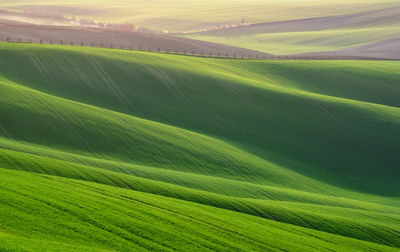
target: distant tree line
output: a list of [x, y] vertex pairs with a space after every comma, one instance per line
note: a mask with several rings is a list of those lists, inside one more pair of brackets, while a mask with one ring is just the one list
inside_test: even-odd
[[[132, 23], [128, 22], [124, 23], [113, 23], [97, 22], [91, 19], [87, 18], [83, 18], [69, 17], [64, 15], [60, 13], [50, 12], [40, 10], [24, 9], [24, 15], [29, 16], [50, 19], [50, 20], [44, 20], [43, 23], [50, 25], [55, 25], [55, 20], [63, 20], [69, 22], [75, 25], [83, 26], [96, 27], [115, 30], [124, 31], [135, 31], [149, 33], [153, 33], [160, 34], [166, 31], [158, 31], [147, 28], [141, 26], [137, 27]], [[201, 30], [195, 30], [198, 31], [212, 31], [217, 30], [228, 29], [248, 25], [243, 17], [240, 22], [231, 24], [219, 24], [213, 27], [206, 28]], [[0, 9], [0, 13], [9, 13], [12, 11], [5, 9]], [[167, 33], [177, 33], [177, 31], [168, 30]], [[52, 21], [51, 19], [56, 19]]]
[[[155, 31], [145, 27], [136, 27], [133, 23], [129, 22], [123, 23], [114, 23], [98, 22], [88, 18], [69, 17], [59, 13], [48, 12], [41, 10], [36, 10], [24, 9], [24, 15], [28, 16], [44, 18], [48, 19], [63, 20], [71, 23], [75, 25], [95, 27], [123, 31], [136, 31], [150, 33], [162, 33], [159, 31]], [[53, 25], [55, 24], [54, 20], [45, 20], [44, 23], [49, 25]], [[11, 11], [4, 9], [0, 9], [0, 13], [8, 13]]]
[[219, 24], [214, 26], [202, 29], [189, 31], [174, 31], [170, 30], [166, 32], [171, 34], [175, 33], [186, 33], [195, 32], [212, 31], [226, 29], [227, 29], [244, 26], [248, 26], [250, 24], [246, 23], [246, 22], [244, 18], [242, 18], [240, 22], [236, 23], [223, 24]]
[[236, 27], [245, 26], [249, 24], [246, 24], [244, 17], [239, 23], [229, 24], [224, 24], [216, 25], [215, 27], [211, 27], [206, 29], [208, 31], [224, 29], [234, 28]]
[[[155, 48], [149, 47], [151, 46], [146, 47], [141, 45], [131, 46], [133, 45], [125, 46], [127, 45], [109, 43], [111, 44], [102, 43], [88, 42], [76, 42], [68, 40], [50, 40], [46, 41], [41, 39], [36, 41], [36, 43], [43, 44], [48, 44], [52, 45], [56, 44], [60, 45], [81, 46], [85, 46], [107, 48], [144, 51], [166, 53], [197, 56], [204, 57], [211, 57], [240, 59], [267, 59], [282, 60], [286, 59], [291, 60], [308, 60], [323, 59], [323, 57], [305, 56], [291, 56], [269, 55], [246, 54], [226, 53], [216, 53], [199, 51], [195, 51], [177, 50], [178, 49], [170, 50], [169, 48], [163, 49], [159, 47]], [[33, 39], [27, 39], [6, 37], [4, 41], [0, 36], [0, 41], [12, 42], [25, 43], [34, 43]]]

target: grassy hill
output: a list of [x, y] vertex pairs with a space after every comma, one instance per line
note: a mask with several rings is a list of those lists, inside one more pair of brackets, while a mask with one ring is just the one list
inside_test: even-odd
[[287, 61], [235, 60], [205, 58], [96, 48], [0, 43], [0, 200], [0, 248], [10, 250], [24, 249], [75, 250], [228, 250], [264, 251], [269, 250], [395, 250], [400, 248], [399, 151], [400, 133], [400, 79], [399, 62]]
[[400, 55], [396, 47], [380, 44], [379, 48], [374, 48], [368, 51], [364, 50], [350, 51], [351, 48], [359, 46], [371, 46], [382, 41], [395, 39], [400, 37], [400, 5], [388, 7], [382, 5], [374, 9], [365, 11], [355, 8], [353, 13], [343, 15], [338, 13], [331, 15], [324, 15], [321, 13], [319, 17], [310, 17], [302, 19], [298, 19], [290, 18], [284, 21], [261, 23], [243, 27], [213, 31], [184, 34], [185, 37], [249, 48], [274, 54], [293, 54], [315, 52], [322, 53], [328, 51], [336, 51], [349, 48], [349, 52], [337, 55], [355, 55], [394, 58], [400, 59]]
[[80, 181], [7, 170], [2, 170], [0, 179], [2, 184], [0, 196], [8, 201], [2, 201], [1, 221], [3, 230], [0, 234], [0, 249], [4, 251], [30, 251], [34, 250], [67, 251], [146, 251], [150, 250], [165, 251], [177, 250], [226, 251], [277, 251], [282, 249], [310, 251], [317, 250], [370, 250], [391, 251], [389, 247], [307, 229], [221, 209], [140, 192], [134, 192], [127, 190]]
[[[214, 53], [245, 55], [266, 53], [280, 55], [297, 54], [319, 56], [340, 56], [373, 57], [383, 59], [400, 59], [399, 45], [400, 31], [400, 6], [398, 2], [390, 0], [344, 0], [330, 1], [300, 0], [240, 1], [235, 0], [201, 1], [164, 0], [140, 1], [113, 1], [112, 8], [108, 1], [90, 0], [83, 3], [70, 0], [55, 1], [41, 0], [23, 0], [17, 1], [1, 0], [0, 9], [10, 10], [10, 13], [0, 13], [0, 19], [37, 23], [54, 22], [62, 26], [65, 20], [38, 20], [38, 17], [25, 15], [23, 11], [65, 15], [66, 17], [88, 18], [101, 22], [133, 22], [137, 27], [141, 26], [170, 34], [175, 36], [147, 34], [130, 37], [109, 31], [95, 32], [85, 29], [76, 32], [76, 28], [58, 28], [57, 32], [42, 28], [28, 27], [35, 32], [24, 29], [11, 27], [6, 36], [28, 38], [34, 34], [54, 39], [60, 37], [67, 42], [76, 37], [92, 43], [91, 38], [96, 38], [97, 43], [133, 45], [136, 49], [140, 43], [143, 48], [166, 48], [183, 52], [201, 51]], [[3, 26], [3, 31], [0, 35], [4, 37], [6, 27]], [[183, 38], [203, 41], [183, 40]], [[342, 58], [330, 57], [330, 59], [346, 59]], [[246, 52], [243, 48], [254, 51]]]
[[391, 59], [400, 59], [400, 48], [399, 46], [400, 42], [400, 38], [392, 38], [394, 39], [381, 40], [377, 42], [370, 43], [357, 46], [353, 46], [339, 50], [334, 51], [314, 52], [302, 54], [303, 55], [312, 56], [320, 55], [324, 55], [327, 57], [331, 57], [335, 55], [346, 56], [367, 56], [380, 58]]
[[[338, 0], [334, 1], [296, 0], [272, 0], [268, 1], [250, 0], [246, 1], [230, 0], [220, 0], [216, 1], [206, 0], [195, 0], [190, 2], [182, 0], [159, 0], [145, 1], [135, 0], [129, 1], [119, 0], [113, 1], [112, 5], [107, 0], [89, 0], [82, 2], [71, 0], [0, 0], [0, 8], [21, 11], [26, 10], [80, 17], [93, 19], [97, 21], [108, 22], [132, 22], [137, 25], [159, 30], [188, 31], [203, 29], [218, 26], [216, 25], [236, 24], [241, 22], [243, 17], [247, 23], [257, 23], [281, 21], [295, 19], [348, 14], [395, 6], [397, 2], [390, 0]], [[22, 20], [19, 16], [16, 20]]]

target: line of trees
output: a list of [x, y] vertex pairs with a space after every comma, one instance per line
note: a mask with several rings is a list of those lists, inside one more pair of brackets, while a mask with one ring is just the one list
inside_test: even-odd
[[[85, 18], [69, 17], [59, 13], [43, 11], [44, 10], [28, 9], [24, 9], [23, 14], [26, 16], [43, 18], [48, 20], [42, 20], [43, 24], [54, 25], [56, 20], [60, 20], [65, 21], [71, 23], [75, 25], [82, 26], [94, 27], [124, 31], [136, 31], [150, 33], [160, 33], [162, 32], [152, 30], [148, 28], [142, 27], [136, 27], [133, 23], [129, 22], [121, 23], [115, 23], [97, 22], [89, 18]], [[16, 12], [5, 9], [0, 9], [0, 13], [18, 13]]]
[[73, 17], [69, 20], [71, 21], [75, 24], [82, 26], [98, 27], [101, 28], [112, 29], [122, 31], [135, 31], [137, 30], [134, 24], [129, 22], [123, 23], [111, 23], [97, 22], [91, 19], [83, 18], [78, 19], [74, 17]]
[[213, 31], [227, 29], [239, 27], [246, 26], [250, 25], [247, 23], [246, 22], [244, 18], [242, 18], [240, 22], [236, 23], [225, 24], [221, 24], [215, 25], [215, 26], [197, 30], [185, 31], [174, 31], [170, 30], [166, 32], [170, 34], [179, 33], [189, 33], [196, 32]]
[[[83, 18], [69, 17], [59, 13], [33, 9], [24, 9], [24, 15], [28, 16], [44, 18], [50, 20], [44, 20], [43, 23], [49, 25], [54, 25], [56, 20], [61, 20], [69, 22], [75, 25], [83, 26], [94, 27], [124, 31], [136, 31], [148, 33], [157, 33], [155, 34], [165, 33], [162, 31], [157, 31], [144, 27], [136, 27], [133, 23], [129, 22], [123, 23], [113, 23], [97, 22], [91, 19], [87, 18]], [[220, 24], [213, 27], [206, 28], [201, 30], [196, 30], [196, 32], [207, 31], [211, 31], [224, 29], [228, 29], [248, 25], [243, 17], [240, 22], [232, 24]], [[0, 9], [0, 13], [10, 13], [10, 11], [6, 9]], [[176, 31], [169, 30], [167, 33], [176, 33]]]
[[[98, 47], [107, 48], [115, 48], [130, 50], [134, 50], [155, 52], [172, 53], [177, 54], [198, 56], [205, 57], [203, 56], [223, 58], [261, 59], [296, 59], [300, 60], [311, 59], [316, 59], [315, 57], [311, 57], [303, 56], [304, 57], [296, 56], [272, 56], [252, 54], [241, 54], [231, 53], [233, 54], [225, 53], [206, 53], [202, 51], [198, 52], [193, 50], [188, 52], [186, 50], [180, 51], [176, 49], [172, 50], [168, 49], [162, 49], [159, 47], [155, 48], [147, 47], [142, 47], [141, 45], [135, 46], [137, 47], [120, 45], [99, 43], [97, 44], [93, 42], [79, 42], [59, 40], [49, 40], [51, 41], [38, 40], [39, 44], [57, 44], [61, 45], [82, 46]], [[7, 36], [6, 40], [7, 42], [30, 43], [34, 42], [30, 39], [23, 39], [19, 38], [15, 40]]]
[[240, 21], [242, 22], [231, 24], [224, 24], [218, 25], [214, 27], [207, 28], [206, 30], [209, 31], [225, 29], [235, 28], [236, 27], [247, 26], [248, 24], [246, 23], [244, 18]]

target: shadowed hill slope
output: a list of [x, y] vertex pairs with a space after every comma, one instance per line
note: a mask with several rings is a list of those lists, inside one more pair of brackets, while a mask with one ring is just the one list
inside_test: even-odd
[[[400, 117], [398, 62], [348, 62], [228, 60], [93, 48], [0, 43], [0, 167], [4, 168], [0, 174], [2, 199], [13, 197], [14, 203], [1, 202], [9, 210], [1, 215], [1, 222], [15, 218], [10, 215], [24, 199], [13, 195], [34, 195], [41, 190], [45, 193], [26, 203], [27, 210], [35, 201], [66, 210], [62, 212], [50, 209], [43, 218], [57, 217], [44, 230], [35, 232], [36, 245], [44, 240], [68, 244], [76, 239], [75, 233], [62, 238], [56, 227], [66, 224], [62, 220], [68, 213], [76, 217], [76, 224], [90, 222], [96, 230], [102, 222], [94, 213], [100, 212], [110, 216], [102, 226], [112, 234], [99, 234], [93, 241], [85, 231], [76, 246], [109, 249], [114, 245], [103, 240], [112, 235], [125, 240], [116, 250], [123, 250], [132, 243], [155, 249], [160, 245], [181, 250], [199, 245], [218, 250], [225, 248], [248, 250], [288, 249], [312, 250], [323, 247], [339, 250], [347, 246], [359, 251], [366, 247], [385, 250], [391, 249], [382, 245], [400, 248], [399, 187], [399, 160], [398, 156]], [[221, 237], [206, 241], [221, 224], [240, 236], [252, 234], [250, 223], [238, 232], [228, 218], [237, 218], [237, 224], [261, 220], [266, 232], [291, 232], [297, 245], [262, 239], [263, 235], [236, 242], [234, 237]], [[149, 225], [141, 234], [136, 233], [144, 224], [128, 227], [122, 224], [143, 218], [125, 209], [144, 207], [143, 213], [161, 204], [167, 210], [164, 220], [155, 209], [147, 219], [151, 223], [161, 220], [160, 230], [152, 232]], [[17, 222], [7, 222], [0, 235], [28, 244], [29, 226], [22, 230]], [[310, 247], [299, 241], [307, 237], [303, 231], [323, 238], [327, 244], [310, 241], [316, 247]], [[184, 247], [176, 236], [183, 236], [197, 241]], [[186, 225], [189, 220], [195, 222], [192, 229], [186, 226], [180, 232], [173, 229], [179, 223]], [[20, 208], [17, 216], [39, 217]], [[75, 205], [84, 198], [88, 203], [79, 212]], [[133, 238], [133, 234], [153, 240], [157, 244]], [[110, 212], [104, 213], [100, 204], [112, 205]], [[179, 214], [173, 210], [178, 204], [184, 208]], [[52, 200], [56, 194], [60, 197], [57, 203]], [[73, 192], [73, 198], [66, 197], [69, 191]], [[140, 204], [134, 199], [144, 196]], [[204, 220], [198, 209], [204, 209]], [[211, 222], [204, 223], [205, 218], [212, 218]], [[51, 232], [59, 234], [50, 239]]]
[[[122, 113], [126, 116], [134, 116], [216, 137], [221, 140], [228, 141], [230, 145], [243, 148], [262, 158], [270, 159], [294, 171], [320, 177], [332, 178], [336, 177], [356, 188], [369, 188], [368, 183], [380, 185], [375, 190], [396, 186], [377, 174], [375, 167], [386, 167], [388, 174], [397, 166], [399, 161], [394, 153], [397, 139], [396, 132], [398, 125], [397, 116], [399, 103], [397, 98], [400, 91], [397, 63], [366, 62], [357, 67], [351, 63], [331, 62], [322, 65], [318, 62], [251, 62], [232, 60], [223, 61], [141, 53], [95, 49], [91, 50], [75, 48], [68, 49], [64, 47], [53, 49], [37, 46], [14, 47], [9, 50], [2, 50], [1, 55], [3, 59], [2, 76], [8, 80], [20, 85], [21, 92], [29, 92], [29, 88], [51, 95]], [[113, 152], [122, 161], [135, 161], [128, 150], [120, 152], [121, 143], [130, 146], [130, 141], [123, 134], [119, 144], [117, 135], [105, 135], [104, 143], [97, 142], [102, 131], [107, 132], [106, 128], [91, 130], [81, 136], [79, 130], [75, 133], [73, 128], [85, 125], [60, 126], [74, 133], [64, 139], [58, 136], [57, 129], [51, 137], [50, 131], [37, 128], [41, 124], [21, 125], [30, 128], [32, 132], [43, 132], [42, 136], [36, 134], [38, 144], [47, 145], [51, 143], [66, 149], [73, 149], [101, 157]], [[169, 165], [170, 154], [159, 155], [159, 161], [155, 162], [153, 151], [146, 154], [148, 146], [139, 135], [128, 136], [143, 142], [144, 154], [149, 155], [150, 164]], [[11, 135], [25, 141], [33, 140], [30, 133], [14, 127], [2, 125]], [[121, 134], [127, 130], [137, 131], [128, 123], [124, 120], [119, 119], [112, 123], [122, 129]], [[188, 169], [194, 168], [194, 162], [187, 168], [183, 156], [177, 159]], [[220, 163], [228, 167], [233, 165], [229, 158]], [[113, 117], [104, 117], [101, 112], [95, 122], [101, 119], [108, 120]], [[88, 106], [87, 112], [82, 109], [79, 113], [88, 113], [94, 109]], [[71, 137], [81, 142], [78, 149]], [[193, 155], [200, 165], [205, 161]], [[63, 123], [61, 118], [54, 117], [55, 122]], [[157, 141], [168, 142], [168, 136]], [[366, 180], [357, 181], [360, 176], [365, 176]], [[389, 179], [395, 181], [396, 177], [390, 174]], [[7, 86], [7, 90], [16, 90], [11, 86]], [[341, 151], [353, 154], [344, 156]], [[4, 123], [12, 123], [12, 117]], [[111, 121], [102, 126], [109, 127]], [[338, 75], [344, 81], [337, 81]], [[27, 102], [26, 107], [34, 108]], [[203, 145], [195, 144], [196, 149]], [[146, 155], [137, 155], [142, 159]], [[357, 120], [352, 120], [357, 113]], [[19, 130], [17, 135], [12, 130]], [[63, 119], [69, 123], [73, 120]], [[14, 103], [18, 96], [14, 95]], [[22, 95], [20, 101], [25, 101]]]

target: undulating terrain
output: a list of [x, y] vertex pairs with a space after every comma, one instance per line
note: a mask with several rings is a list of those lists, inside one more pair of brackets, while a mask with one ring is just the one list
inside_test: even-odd
[[105, 251], [171, 250], [190, 251], [398, 251], [400, 247], [400, 116], [400, 63], [395, 61], [281, 61], [221, 59], [99, 48], [30, 44], [0, 43], [0, 250]]
[[[332, 1], [300, 0], [249, 0], [245, 1], [235, 0], [193, 0], [189, 1], [181, 0], [154, 0], [150, 1], [134, 0], [115, 0], [111, 2], [107, 0], [87, 0], [83, 1], [69, 0], [0, 0], [0, 8], [23, 12], [23, 10], [66, 15], [81, 18], [88, 18], [104, 22], [132, 22], [138, 26], [144, 26], [152, 29], [168, 31], [180, 31], [185, 32], [205, 29], [230, 24], [239, 24], [243, 18], [246, 24], [251, 24], [309, 18], [343, 15], [397, 6], [400, 4], [395, 0], [338, 0]], [[17, 21], [26, 20], [26, 17], [15, 15], [11, 18]]]
[[49, 43], [73, 45], [78, 46], [82, 45], [98, 47], [117, 48], [151, 51], [163, 51], [203, 55], [223, 56], [228, 55], [232, 56], [251, 55], [260, 57], [269, 55], [268, 53], [232, 46], [210, 42], [196, 40], [151, 33], [122, 31], [100, 28], [66, 26], [44, 25], [38, 25], [27, 23], [0, 19], [0, 41], [17, 41], [37, 43]]
[[[329, 57], [329, 59], [346, 59], [341, 56], [356, 58], [400, 59], [400, 2], [395, 0], [338, 0], [334, 1], [298, 0], [250, 0], [246, 1], [232, 0], [204, 1], [162, 0], [143, 1], [137, 0], [129, 1], [117, 0], [112, 2], [95, 0], [80, 1], [70, 0], [0, 0], [0, 20], [38, 24], [56, 23], [57, 27], [44, 26], [40, 27], [24, 26], [19, 28], [6, 26], [3, 21], [3, 30], [16, 30], [10, 34], [3, 31], [0, 36], [10, 36], [35, 39], [60, 39], [69, 41], [74, 38], [101, 44], [125, 44], [136, 48], [141, 44], [142, 48], [159, 48], [175, 46], [178, 51], [208, 51], [212, 53], [247, 54], [262, 53], [278, 55], [292, 55]], [[137, 29], [144, 28], [161, 34], [148, 34], [132, 33], [124, 34], [120, 32], [71, 27], [77, 23], [71, 23], [71, 19], [89, 19], [95, 22], [114, 23], [133, 23]], [[68, 19], [46, 18], [61, 16]], [[243, 52], [247, 49], [254, 51]], [[195, 40], [182, 40], [187, 38]], [[58, 26], [69, 26], [63, 28]]]
[[283, 21], [276, 21], [264, 23], [258, 23], [247, 26], [200, 32], [181, 34], [181, 36], [191, 38], [244, 47], [275, 54], [331, 55], [344, 55], [378, 57], [400, 59], [400, 4], [398, 1], [395, 6], [385, 7], [384, 4], [375, 7], [377, 8], [362, 11], [358, 8], [352, 9], [352, 13], [348, 14], [322, 15], [318, 17], [312, 17], [297, 19], [293, 18]]

